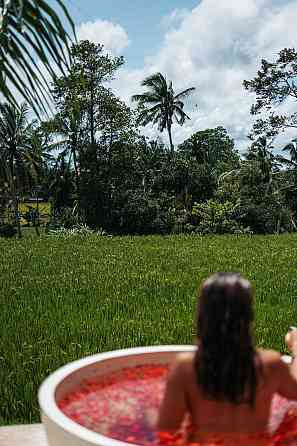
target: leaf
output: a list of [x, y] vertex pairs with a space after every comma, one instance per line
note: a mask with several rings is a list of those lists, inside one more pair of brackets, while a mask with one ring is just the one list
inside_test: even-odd
[[[15, 104], [12, 86], [18, 91], [31, 106], [37, 115], [46, 109], [44, 102], [49, 106], [50, 93], [44, 91], [44, 84], [48, 87], [48, 83], [38, 64], [38, 60], [44, 67], [52, 79], [56, 76], [55, 67], [63, 73], [69, 68], [71, 59], [70, 46], [71, 40], [57, 13], [45, 0], [21, 0], [16, 8], [16, 0], [7, 3], [7, 10], [3, 9], [2, 25], [0, 36], [0, 62], [1, 66], [0, 87], [3, 95], [10, 104]], [[73, 32], [75, 38], [74, 24], [66, 8], [61, 0], [56, 0]], [[11, 60], [18, 64], [22, 71], [22, 82], [20, 78], [20, 74], [11, 69]], [[8, 78], [11, 85], [7, 83]]]

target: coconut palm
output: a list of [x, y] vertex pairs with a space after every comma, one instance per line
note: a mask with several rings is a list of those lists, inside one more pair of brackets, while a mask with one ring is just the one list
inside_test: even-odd
[[[55, 212], [59, 213], [64, 208], [68, 208], [73, 207], [73, 199], [72, 195], [73, 187], [73, 172], [70, 165], [70, 158], [66, 159], [66, 153], [62, 152], [57, 157], [54, 165], [51, 170], [51, 179], [49, 187], [50, 192], [54, 202], [54, 208]], [[74, 214], [76, 210], [75, 207], [70, 211]]]
[[279, 190], [276, 180], [280, 173], [279, 169], [280, 165], [279, 161], [280, 161], [279, 157], [273, 155], [271, 151], [273, 149], [272, 142], [267, 141], [266, 137], [260, 137], [252, 143], [247, 152], [243, 154], [246, 160], [241, 163], [238, 169], [235, 169], [228, 172], [224, 172], [219, 178], [219, 184], [227, 178], [229, 177], [238, 178], [240, 177], [244, 169], [251, 169], [250, 163], [255, 161], [257, 167], [261, 173], [262, 181], [265, 186], [265, 194], [268, 195], [274, 193]]
[[75, 176], [76, 193], [79, 193], [80, 158], [80, 150], [84, 145], [86, 143], [87, 135], [84, 129], [81, 125], [82, 116], [80, 111], [75, 110], [66, 117], [58, 113], [57, 113], [53, 119], [43, 123], [49, 133], [52, 134], [60, 138], [56, 142], [52, 143], [49, 147], [50, 150], [58, 150], [61, 156], [69, 158], [69, 165], [73, 161]]
[[295, 170], [297, 169], [297, 139], [293, 139], [290, 143], [285, 146], [282, 150], [289, 153], [290, 157], [290, 159], [287, 158], [280, 155], [276, 157], [281, 163]]
[[295, 138], [281, 150], [285, 151], [283, 152], [288, 152], [290, 156], [290, 158], [285, 157], [281, 155], [277, 155], [276, 158], [281, 164], [288, 168], [288, 172], [292, 172], [293, 176], [289, 176], [289, 180], [286, 185], [285, 183], [280, 190], [285, 191], [289, 191], [294, 192], [294, 195], [297, 191], [296, 177], [297, 171], [297, 139]]
[[290, 142], [292, 143], [287, 144], [283, 149], [283, 151], [285, 151], [289, 152], [291, 159], [291, 161], [296, 163], [297, 165], [297, 138], [294, 139]]
[[168, 132], [171, 151], [172, 153], [174, 150], [174, 146], [172, 140], [172, 134], [171, 130], [174, 119], [178, 124], [183, 125], [186, 120], [191, 118], [183, 111], [184, 103], [181, 101], [196, 89], [193, 87], [185, 90], [175, 95], [171, 81], [167, 82], [166, 78], [159, 72], [148, 77], [140, 84], [144, 87], [148, 87], [148, 90], [142, 94], [137, 94], [132, 96], [132, 101], [138, 102], [140, 110], [138, 119], [138, 123], [145, 126], [150, 123], [157, 124], [160, 131], [163, 132], [165, 128]]
[[28, 106], [24, 104], [17, 108], [9, 104], [0, 104], [0, 161], [4, 171], [6, 180], [9, 186], [14, 214], [15, 223], [18, 231], [18, 236], [21, 237], [20, 219], [18, 209], [18, 187], [20, 184], [24, 185], [29, 178], [37, 177], [41, 158], [40, 151], [36, 149], [31, 139], [33, 133], [34, 122], [28, 124], [27, 118], [28, 112]]
[[[49, 96], [45, 91], [49, 90], [47, 77], [45, 73], [49, 74], [50, 78], [55, 78], [57, 69], [63, 72], [69, 67], [70, 59], [70, 39], [54, 7], [50, 6], [46, 0], [0, 0], [0, 60], [1, 64], [0, 79], [0, 89], [6, 101], [17, 106], [14, 93], [16, 89], [37, 114], [42, 110], [46, 110], [49, 103]], [[55, 1], [64, 14], [74, 33], [74, 25], [62, 0]]]
[[273, 176], [274, 171], [279, 167], [274, 156], [271, 151], [273, 147], [271, 143], [267, 141], [266, 137], [259, 137], [251, 146], [247, 153], [245, 154], [245, 158], [249, 161], [256, 161], [258, 164], [261, 172], [263, 176], [263, 181], [267, 186], [266, 191], [267, 193], [271, 192]]

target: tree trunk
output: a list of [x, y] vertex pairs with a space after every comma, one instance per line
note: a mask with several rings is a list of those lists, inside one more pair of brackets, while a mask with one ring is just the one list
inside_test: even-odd
[[78, 198], [79, 198], [79, 175], [77, 161], [76, 153], [76, 149], [74, 147], [72, 150], [73, 158], [73, 160], [75, 172], [75, 176], [76, 190]]
[[33, 219], [34, 223], [35, 229], [37, 236], [40, 236], [39, 228], [40, 224], [39, 215], [39, 202], [38, 189], [37, 191], [37, 203], [36, 214], [34, 220]]
[[14, 170], [14, 162], [13, 155], [11, 155], [10, 160], [10, 185], [14, 215], [15, 225], [17, 229], [18, 238], [22, 238], [21, 226], [20, 221], [18, 209], [18, 200], [15, 187]]
[[169, 137], [170, 147], [171, 153], [174, 153], [174, 146], [172, 140], [171, 128], [171, 124], [168, 120], [167, 124], [167, 128]]
[[111, 119], [110, 122], [110, 134], [109, 149], [109, 153], [111, 153], [113, 142], [113, 130], [112, 126], [113, 122], [113, 119]]
[[90, 88], [90, 128], [91, 144], [93, 148], [95, 144], [95, 139], [94, 112], [94, 83], [93, 79], [91, 79]]

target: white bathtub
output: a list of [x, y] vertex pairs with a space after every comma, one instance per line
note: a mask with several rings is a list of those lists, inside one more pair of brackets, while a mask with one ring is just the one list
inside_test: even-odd
[[[127, 443], [115, 440], [91, 431], [74, 422], [69, 418], [64, 415], [58, 407], [57, 403], [74, 390], [78, 389], [80, 385], [83, 381], [106, 375], [113, 371], [120, 370], [125, 367], [149, 364], [166, 364], [170, 363], [176, 353], [190, 351], [195, 351], [195, 346], [174, 345], [171, 346], [144, 347], [114, 351], [95, 355], [73, 362], [61, 368], [48, 377], [40, 387], [38, 398], [41, 411], [41, 415], [47, 434], [49, 446], [125, 446]], [[283, 356], [284, 362], [290, 362], [291, 358], [288, 356]]]
[[38, 396], [41, 413], [42, 421], [46, 429], [49, 446], [120, 446], [128, 445], [126, 443], [112, 439], [91, 431], [74, 422], [63, 414], [56, 404], [72, 391], [78, 388], [83, 381], [95, 378], [126, 367], [156, 363], [161, 364], [166, 364], [170, 363], [176, 353], [196, 350], [194, 346], [173, 345], [173, 346], [144, 347], [114, 351], [95, 355], [73, 362], [61, 368], [48, 377], [41, 386], [39, 392]]

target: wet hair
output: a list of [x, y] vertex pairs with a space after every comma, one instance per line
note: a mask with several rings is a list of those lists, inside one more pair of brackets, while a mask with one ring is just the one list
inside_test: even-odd
[[218, 273], [210, 277], [202, 284], [198, 298], [197, 332], [199, 339], [195, 362], [197, 381], [205, 397], [216, 400], [226, 401], [235, 404], [247, 403], [254, 407], [257, 386], [256, 353], [253, 342], [252, 330], [253, 312], [253, 291], [250, 283], [239, 274], [235, 273]]

